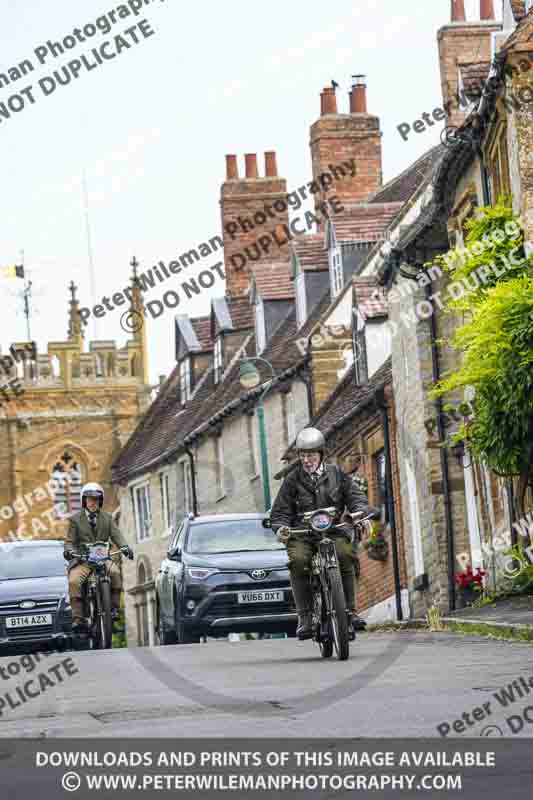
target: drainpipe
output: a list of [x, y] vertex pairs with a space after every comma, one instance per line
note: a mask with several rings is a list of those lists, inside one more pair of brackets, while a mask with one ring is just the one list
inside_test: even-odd
[[194, 460], [194, 456], [192, 451], [188, 445], [185, 449], [185, 451], [189, 458], [190, 466], [191, 481], [193, 509], [194, 518], [198, 516], [197, 492], [196, 489], [196, 480]]
[[[456, 605], [456, 596], [454, 576], [455, 572], [455, 550], [453, 520], [452, 516], [450, 490], [448, 455], [446, 447], [440, 447], [440, 456], [446, 524], [448, 551], [448, 594], [450, 611], [455, 611]], [[440, 380], [440, 369], [437, 342], [435, 313], [429, 317], [432, 360], [432, 377], [434, 384]], [[442, 400], [439, 396], [435, 402], [437, 417], [437, 430], [440, 442], [444, 442], [445, 435], [442, 414]], [[425, 289], [426, 298], [430, 303], [431, 291], [430, 284]]]
[[375, 396], [376, 404], [381, 413], [385, 456], [387, 499], [387, 506], [391, 532], [394, 582], [395, 588], [396, 607], [397, 621], [403, 620], [401, 593], [401, 585], [399, 563], [399, 555], [394, 503], [394, 495], [392, 473], [392, 464], [390, 444], [390, 431], [387, 406], [384, 388], [375, 391]]

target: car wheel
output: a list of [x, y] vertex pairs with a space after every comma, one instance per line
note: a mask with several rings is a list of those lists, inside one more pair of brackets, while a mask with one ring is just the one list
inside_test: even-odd
[[169, 631], [166, 627], [164, 622], [158, 611], [158, 617], [157, 632], [160, 644], [163, 646], [176, 644], [177, 639], [175, 630]]
[[200, 643], [200, 635], [193, 631], [186, 629], [184, 623], [179, 620], [176, 625], [177, 639], [177, 644], [181, 644]]

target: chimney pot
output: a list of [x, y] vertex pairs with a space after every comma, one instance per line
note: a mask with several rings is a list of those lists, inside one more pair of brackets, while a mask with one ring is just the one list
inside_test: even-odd
[[276, 156], [276, 151], [266, 151], [265, 154], [265, 177], [278, 177], [277, 169]]
[[258, 178], [257, 156], [254, 152], [254, 154], [245, 154], [246, 178], [249, 179]]
[[335, 90], [333, 87], [325, 87], [321, 95], [321, 115], [332, 114], [337, 114], [337, 104]]
[[464, 4], [464, 0], [451, 0], [451, 22], [466, 22], [466, 17]]
[[494, 7], [493, 0], [481, 0], [480, 7], [480, 16], [481, 20], [494, 20], [495, 18]]
[[350, 113], [367, 113], [366, 82], [364, 75], [354, 75], [352, 88], [350, 94]]
[[234, 180], [239, 178], [238, 172], [237, 155], [226, 155], [226, 180]]

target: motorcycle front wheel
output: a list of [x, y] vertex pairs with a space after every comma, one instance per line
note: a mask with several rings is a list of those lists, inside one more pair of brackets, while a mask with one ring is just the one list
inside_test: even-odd
[[313, 608], [314, 623], [317, 627], [317, 635], [320, 653], [322, 658], [330, 658], [333, 653], [333, 642], [331, 638], [324, 640], [321, 635], [322, 630], [329, 628], [326, 623], [324, 611], [327, 607], [323, 600], [321, 586], [315, 590], [313, 597]]
[[335, 649], [338, 660], [345, 660], [349, 658], [349, 637], [348, 620], [346, 612], [346, 606], [341, 576], [339, 567], [328, 569], [328, 577], [330, 597], [330, 626]]

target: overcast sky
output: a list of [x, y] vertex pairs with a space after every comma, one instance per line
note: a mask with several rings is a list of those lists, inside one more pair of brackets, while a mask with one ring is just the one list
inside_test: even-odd
[[[72, 279], [79, 287], [82, 305], [92, 305], [82, 184], [83, 170], [87, 177], [96, 280], [95, 302], [127, 285], [133, 253], [145, 269], [160, 260], [168, 261], [220, 231], [219, 187], [225, 176], [225, 153], [237, 153], [243, 175], [244, 153], [257, 152], [262, 175], [264, 150], [276, 150], [279, 172], [293, 189], [310, 180], [309, 127], [319, 116], [321, 88], [337, 80], [339, 112], [347, 112], [351, 74], [366, 73], [368, 85], [368, 110], [381, 118], [385, 181], [395, 176], [439, 140], [441, 124], [404, 142], [395, 127], [441, 105], [436, 33], [450, 19], [450, 0], [308, 0], [301, 2], [271, 0], [267, 3], [155, 0], [139, 16], [120, 20], [107, 35], [101, 34], [41, 66], [33, 52], [49, 40], [59, 40], [121, 4], [112, 0], [26, 0], [3, 7], [0, 74], [29, 57], [36, 71], [0, 90], [0, 104], [31, 83], [36, 101], [6, 120], [0, 116], [0, 267], [19, 262], [22, 247], [35, 289], [32, 335], [43, 351], [48, 341], [66, 339], [68, 286]], [[123, 53], [46, 97], [37, 86], [39, 79], [145, 18], [156, 33]], [[174, 311], [169, 311], [148, 323], [151, 380], [172, 370], [174, 355]], [[25, 338], [25, 322], [14, 290], [22, 283], [1, 279], [0, 343], [4, 352], [11, 341]], [[120, 310], [98, 321], [97, 339], [115, 339], [121, 347], [128, 338], [119, 326]], [[176, 311], [195, 315], [208, 313], [210, 296], [224, 294], [221, 281], [194, 301], [181, 302]], [[178, 275], [145, 297], [151, 300], [181, 282]], [[468, 18], [477, 16], [480, 0], [466, 0]]]

